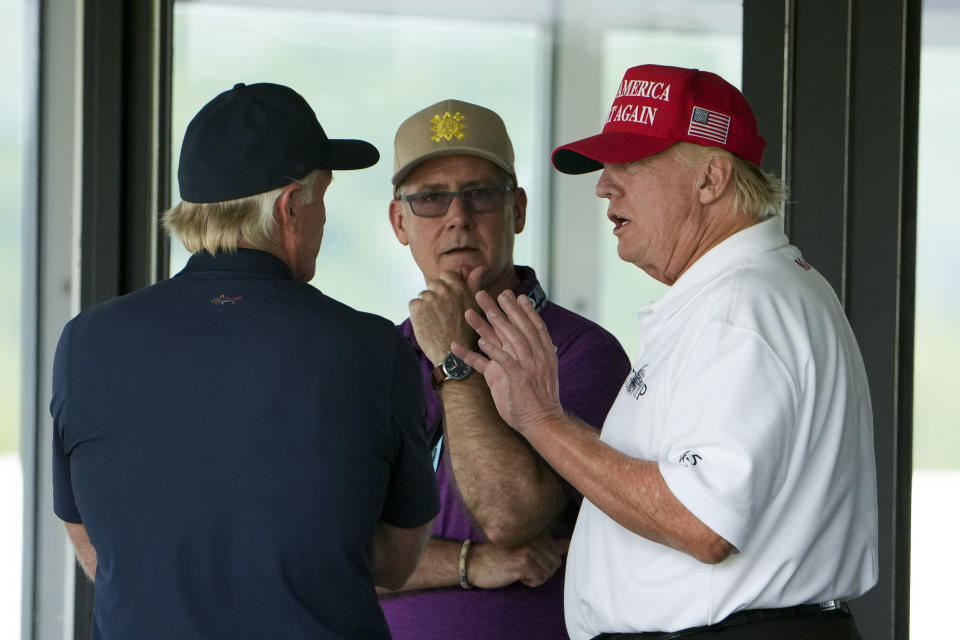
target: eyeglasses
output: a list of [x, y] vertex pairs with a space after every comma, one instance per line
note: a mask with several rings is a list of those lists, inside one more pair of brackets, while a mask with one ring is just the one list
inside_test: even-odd
[[490, 212], [502, 206], [505, 194], [513, 190], [513, 187], [503, 186], [474, 185], [466, 187], [458, 191], [452, 191], [434, 190], [399, 196], [399, 199], [409, 203], [412, 211], [415, 215], [423, 217], [439, 217], [445, 215], [454, 197], [460, 196], [468, 213], [483, 213]]

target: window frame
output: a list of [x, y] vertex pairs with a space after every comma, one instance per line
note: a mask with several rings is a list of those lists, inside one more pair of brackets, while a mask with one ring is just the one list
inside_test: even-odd
[[[784, 174], [795, 190], [784, 215], [788, 233], [835, 286], [863, 350], [872, 388], [880, 504], [880, 585], [853, 605], [865, 637], [906, 638], [909, 630], [909, 555], [914, 287], [920, 0], [877, 0], [878, 6], [858, 11], [857, 2], [743, 0], [743, 87], [758, 112], [762, 133], [770, 143], [767, 167]], [[83, 307], [146, 285], [166, 274], [166, 245], [156, 220], [169, 190], [169, 108], [172, 1], [58, 3], [40, 0], [38, 7], [39, 60], [35, 229], [26, 234], [37, 267], [28, 285], [36, 294], [36, 342], [27, 369], [24, 441], [24, 638], [82, 637], [89, 625], [92, 588], [75, 577], [72, 554], [61, 524], [53, 515], [49, 452], [52, 425], [47, 411], [53, 351], [64, 323]], [[425, 0], [420, 5], [423, 16], [476, 11], [480, 16], [537, 18], [550, 23], [553, 72], [543, 83], [550, 96], [549, 139], [553, 145], [582, 136], [585, 122], [595, 122], [594, 99], [601, 91], [589, 69], [600, 57], [596, 26], [599, 5], [572, 0], [486, 3], [482, 8]], [[571, 247], [595, 247], [596, 224], [581, 212], [596, 210], [591, 178], [549, 174], [547, 286], [559, 303], [588, 314], [595, 308], [596, 274], [562, 258]], [[396, 13], [398, 5], [388, 0], [331, 0], [324, 6]], [[815, 93], [840, 98], [842, 109], [823, 111]], [[611, 10], [607, 21], [625, 17]], [[620, 11], [634, 21], [638, 12]], [[824, 75], [824, 64], [838, 72]]]

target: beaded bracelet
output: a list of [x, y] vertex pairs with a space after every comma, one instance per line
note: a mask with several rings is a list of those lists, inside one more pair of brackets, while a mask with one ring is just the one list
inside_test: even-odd
[[470, 583], [467, 577], [466, 560], [468, 551], [471, 544], [471, 539], [465, 539], [460, 552], [459, 561], [459, 580], [461, 588], [466, 589], [471, 589], [474, 585]]

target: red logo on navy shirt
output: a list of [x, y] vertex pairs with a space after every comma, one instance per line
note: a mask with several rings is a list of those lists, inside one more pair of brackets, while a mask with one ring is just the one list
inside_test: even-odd
[[222, 306], [231, 305], [236, 303], [240, 301], [244, 297], [240, 296], [231, 297], [224, 294], [220, 294], [219, 296], [215, 298], [210, 300], [211, 304]]

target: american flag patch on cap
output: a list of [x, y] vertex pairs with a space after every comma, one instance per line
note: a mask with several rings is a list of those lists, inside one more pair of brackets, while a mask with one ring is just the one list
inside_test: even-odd
[[693, 136], [700, 137], [715, 141], [721, 144], [726, 144], [731, 120], [730, 116], [724, 114], [699, 107], [694, 107], [689, 124], [687, 134]]

